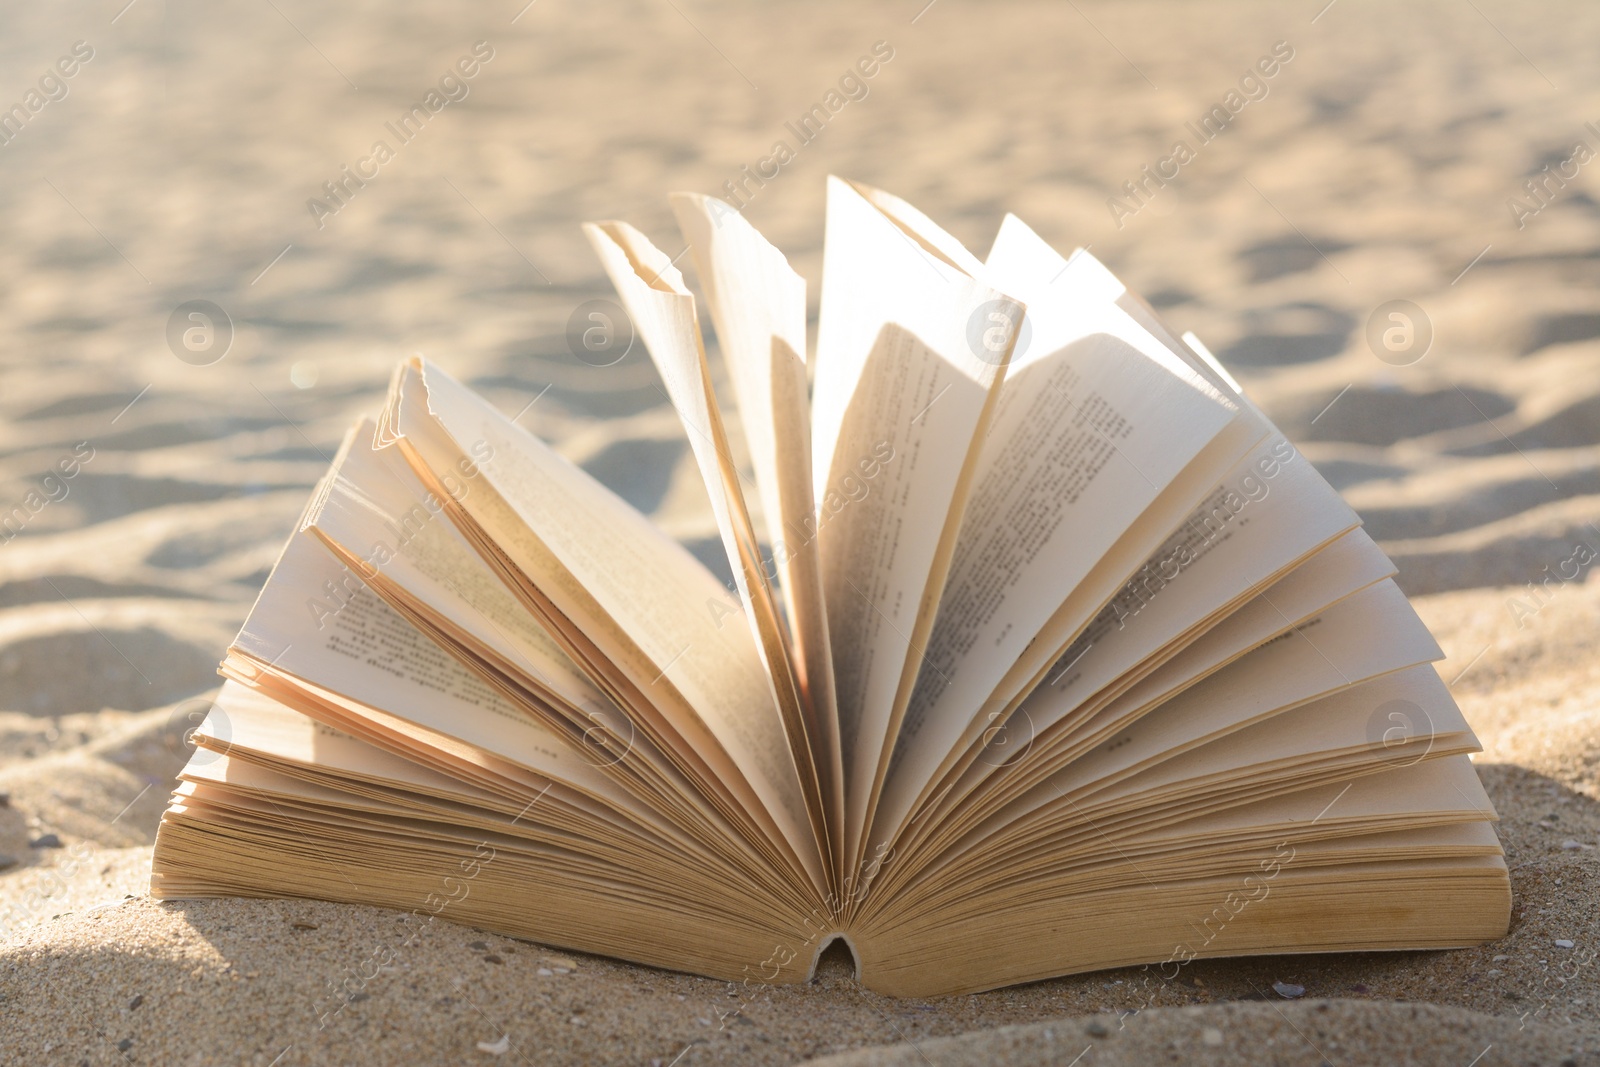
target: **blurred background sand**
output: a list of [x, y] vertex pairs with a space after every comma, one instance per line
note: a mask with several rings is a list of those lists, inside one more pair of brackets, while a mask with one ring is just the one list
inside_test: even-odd
[[[879, 41], [894, 56], [750, 202], [747, 214], [811, 281], [814, 317], [825, 175], [837, 172], [904, 196], [982, 254], [1007, 210], [1062, 248], [1085, 244], [1181, 328], [1196, 331], [1361, 513], [1450, 656], [1441, 668], [1487, 747], [1478, 764], [1499, 810], [1518, 901], [1504, 942], [1458, 953], [1197, 963], [1133, 1020], [1151, 1054], [1294, 1063], [1456, 1055], [1443, 1034], [1482, 1035], [1483, 1063], [1540, 1061], [1599, 1047], [1600, 843], [1599, 581], [1551, 578], [1581, 545], [1600, 552], [1600, 161], [1568, 164], [1578, 143], [1600, 156], [1600, 11], [1588, 4], [1154, 3], [715, 4], [705, 0], [593, 5], [547, 0], [460, 4], [58, 0], [0, 11], [0, 108], [19, 103], [78, 41], [93, 51], [0, 153], [0, 515], [23, 515], [0, 550], [0, 1054], [4, 1062], [491, 1062], [482, 1040], [530, 1062], [788, 1062], [863, 1046], [905, 1043], [880, 1062], [1056, 1062], [1038, 1034], [923, 1047], [934, 1036], [1099, 1012], [1059, 1031], [1111, 1058], [1118, 1011], [1141, 1007], [1136, 972], [1086, 976], [974, 997], [908, 1004], [862, 994], [835, 961], [815, 986], [771, 992], [721, 1031], [722, 985], [584, 957], [546, 977], [539, 947], [444, 926], [327, 1031], [316, 1029], [311, 996], [389, 928], [383, 912], [303, 902], [155, 905], [143, 899], [151, 840], [218, 660], [347, 424], [375, 407], [396, 361], [420, 351], [484, 393], [533, 428], [713, 562], [716, 531], [683, 439], [641, 346], [606, 368], [575, 358], [567, 327], [579, 304], [611, 294], [577, 222], [623, 217], [675, 255], [682, 247], [664, 197], [672, 189], [716, 192], [757, 161]], [[1188, 129], [1281, 41], [1294, 55], [1216, 139], [1202, 146]], [[481, 40], [493, 56], [408, 144], [386, 129]], [[166, 336], [177, 307], [211, 300], [230, 318], [232, 341], [179, 359]], [[1405, 299], [1432, 343], [1380, 359], [1367, 337], [1375, 308]], [[1119, 224], [1106, 202], [1184, 139], [1196, 158]], [[306, 206], [382, 138], [395, 156], [320, 221]], [[1534, 201], [1523, 184], [1546, 168], [1577, 175]], [[1275, 980], [1339, 1004], [1282, 1003]], [[1390, 999], [1447, 1005], [1418, 1014], [1366, 1004]]]

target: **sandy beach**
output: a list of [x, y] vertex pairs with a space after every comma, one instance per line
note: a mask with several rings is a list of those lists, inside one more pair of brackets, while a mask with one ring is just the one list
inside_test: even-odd
[[[1175, 3], [618, 4], [218, 4], [66, 0], [0, 14], [0, 106], [27, 112], [0, 151], [0, 924], [0, 1063], [408, 1063], [670, 1064], [1219, 1063], [1600, 1063], [1600, 582], [1590, 561], [1600, 555], [1600, 9], [1571, 4]], [[982, 255], [1007, 210], [1064, 250], [1085, 244], [1182, 330], [1194, 330], [1362, 516], [1449, 657], [1438, 666], [1484, 745], [1476, 764], [1497, 810], [1515, 897], [1511, 933], [1494, 944], [1452, 952], [1273, 957], [1196, 963], [1156, 988], [1135, 968], [968, 996], [903, 1002], [862, 991], [837, 958], [810, 985], [770, 990], [725, 1023], [726, 984], [561, 951], [440, 921], [330, 1019], [315, 998], [396, 931], [392, 912], [305, 900], [154, 902], [148, 894], [151, 843], [220, 659], [347, 425], [379, 404], [394, 363], [420, 351], [475, 388], [528, 425], [719, 568], [716, 527], [678, 421], [641, 346], [604, 368], [576, 359], [567, 335], [575, 308], [612, 293], [577, 223], [621, 217], [677, 253], [669, 190], [737, 191], [753, 221], [815, 286], [820, 273], [824, 177], [836, 172], [907, 198]], [[792, 124], [869, 54], [891, 57], [809, 141]], [[1278, 69], [1221, 132], [1202, 142], [1190, 129], [1266, 55]], [[215, 334], [185, 348], [182, 310], [200, 300], [222, 310]], [[452, 98], [419, 129], [393, 128], [413, 102], [436, 90]], [[1183, 141], [1191, 150], [1174, 178], [1127, 193]], [[764, 184], [746, 177], [784, 141], [793, 156]], [[1408, 301], [1404, 344], [1382, 342], [1392, 302]]]

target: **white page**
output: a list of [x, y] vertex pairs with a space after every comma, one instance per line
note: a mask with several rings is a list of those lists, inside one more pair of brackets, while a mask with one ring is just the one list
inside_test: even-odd
[[[813, 415], [814, 476], [824, 583], [846, 769], [851, 855], [858, 855], [894, 731], [910, 691], [960, 522], [977, 449], [1023, 309], [932, 251], [886, 212], [892, 208], [904, 223], [932, 227], [905, 205], [889, 196], [830, 178]], [[1011, 326], [981, 357], [968, 340], [969, 322], [988, 308]]]
[[507, 797], [401, 756], [306, 716], [264, 693], [230, 679], [223, 684], [204, 723], [195, 736], [214, 738], [231, 755], [250, 753], [317, 768], [319, 772], [409, 790], [422, 796], [439, 797], [490, 808], [507, 804]]
[[[1393, 566], [1365, 533], [1351, 526], [1355, 516], [1344, 507], [1302, 507], [1308, 496], [1315, 499], [1326, 485], [1301, 455], [1291, 451], [1287, 463], [1275, 459], [1287, 445], [1281, 438], [1257, 448], [1223, 485], [1242, 505], [1237, 512], [1213, 495], [1135, 574], [1053, 666], [1044, 683], [1023, 702], [1040, 732], [1134, 666], [1203, 622], [1216, 607], [1277, 579], [1287, 581], [1299, 568], [1288, 570], [1298, 561], [1307, 568], [1324, 552], [1351, 538], [1338, 555], [1357, 554], [1364, 585], [1393, 573]], [[1257, 476], [1257, 463], [1266, 462], [1277, 472], [1271, 481]], [[1251, 497], [1239, 492], [1245, 483], [1256, 488]]]
[[[758, 563], [756, 540], [737, 475], [733, 472], [728, 447], [709, 378], [693, 298], [684, 285], [680, 271], [645, 236], [624, 222], [585, 223], [585, 232], [617, 290], [666, 387], [667, 398], [684, 425], [691, 450], [700, 471], [756, 646], [766, 656], [754, 615], [772, 613], [771, 594]], [[767, 663], [768, 674], [786, 669], [782, 660]]]
[[[980, 824], [950, 855], [966, 851], [999, 834], [1043, 835], [1107, 812], [1153, 803], [1167, 804], [1174, 790], [1193, 789], [1198, 783], [1231, 783], [1242, 790], [1252, 779], [1289, 768], [1314, 776], [1319, 767], [1348, 767], [1351, 755], [1374, 759], [1402, 757], [1411, 763], [1438, 752], [1437, 759], [1479, 748], [1447, 689], [1429, 664], [1421, 664], [1379, 675], [1272, 713], [1229, 704], [1195, 705], [1177, 745], [1169, 722], [1142, 720], [1131, 729], [1129, 739], [1116, 747], [1105, 746], [1046, 780]], [[1373, 715], [1392, 705], [1418, 709], [1416, 727], [1406, 740], [1413, 748], [1400, 752], [1372, 732]]]
[[732, 384], [762, 506], [766, 542], [770, 546], [769, 575], [779, 582], [787, 608], [792, 659], [799, 675], [834, 826], [843, 827], [843, 773], [832, 659], [824, 604], [811, 469], [810, 409], [806, 366], [806, 284], [777, 249], [720, 199], [680, 192], [670, 198], [681, 229], [690, 247]]
[[1093, 567], [1235, 417], [1238, 410], [1113, 304], [1095, 304], [1024, 270], [991, 271], [990, 280], [1027, 299], [1031, 337], [1027, 351], [1014, 358], [979, 463], [969, 510], [912, 701], [906, 711], [874, 833], [892, 833], [939, 770], [973, 732], [988, 699], [1010, 668]]
[[1148, 844], [1169, 843], [1181, 848], [1199, 836], [1215, 840], [1233, 836], [1259, 835], [1269, 828], [1309, 830], [1318, 824], [1330, 833], [1345, 833], [1357, 828], [1378, 828], [1396, 823], [1412, 825], [1483, 821], [1494, 817], [1494, 811], [1468, 756], [1457, 755], [1420, 761], [1412, 765], [1364, 776], [1341, 785], [1315, 787], [1182, 820], [1126, 839], [1121, 844], [1137, 850]]
[[[1140, 655], [1144, 636], [1126, 619], [1122, 630], [1112, 618], [1103, 632], [1090, 627], [1102, 656], [1082, 655], [1027, 696], [1003, 734], [960, 770], [957, 780], [919, 821], [930, 831], [954, 808], [1005, 804], [1005, 794], [1026, 785], [1010, 776], [1013, 772], [1036, 778], [1086, 744], [1087, 734], [1071, 727], [1072, 720], [1085, 720], [1136, 686], [1147, 700], [1178, 690], [1279, 633], [1298, 625], [1335, 603], [1394, 574], [1394, 567], [1361, 530], [1350, 530], [1275, 581], [1210, 628], [1164, 648]], [[995, 790], [967, 801], [992, 776]]]
[[[1466, 753], [1432, 758], [1391, 769], [1364, 772], [1332, 785], [1318, 784], [1239, 803], [1211, 792], [1197, 812], [1172, 807], [1170, 785], [1182, 783], [1161, 769], [1135, 779], [1144, 787], [1159, 773], [1166, 785], [1144, 794], [1119, 790], [1115, 799], [1136, 803], [1142, 794], [1153, 798], [1153, 805], [1130, 817], [1126, 803], [1117, 805], [1114, 827], [1108, 827], [1084, 808], [1053, 811], [1048, 824], [998, 823], [978, 831], [982, 835], [1000, 825], [1008, 828], [1002, 835], [974, 836], [950, 854], [948, 864], [937, 876], [940, 894], [981, 892], [1014, 877], [995, 865], [995, 856], [1024, 852], [1038, 859], [1029, 866], [1036, 874], [1135, 865], [1140, 868], [1153, 861], [1181, 871], [1185, 859], [1262, 846], [1262, 842], [1338, 842], [1430, 828], [1464, 844], [1480, 843], [1496, 853], [1499, 845], [1487, 821], [1497, 818]], [[1248, 774], [1254, 746], [1242, 744], [1254, 728], [1224, 740], [1232, 756], [1211, 762]], [[1332, 698], [1326, 709], [1315, 704], [1285, 714], [1288, 719], [1314, 714], [1326, 720], [1349, 723], [1348, 708]], [[1342, 758], [1348, 747], [1325, 749], [1328, 765], [1350, 766]], [[1103, 818], [1106, 807], [1097, 796], [1093, 802]]]
[[769, 696], [784, 725], [787, 752], [805, 795], [819, 853], [832, 853], [811, 731], [783, 623], [764, 565], [711, 383], [694, 301], [675, 265], [640, 232], [623, 222], [585, 223], [585, 232], [617, 289], [667, 389], [668, 398], [685, 426], [730, 563], [741, 603], [767, 676]]
[[[1245, 410], [1215, 436], [1187, 466], [1154, 496], [1144, 512], [1086, 573], [1008, 669], [978, 711], [960, 749], [992, 728], [1002, 727], [1027, 692], [1046, 678], [1051, 666], [1150, 553], [1157, 550], [1163, 538], [1177, 528], [1234, 463], [1241, 461], [1249, 448], [1273, 430], [1269, 422], [1215, 380], [1211, 385]], [[1120, 284], [1098, 265], [1086, 271], [1081, 264], [1088, 256], [1065, 260], [1013, 216], [1008, 216], [983, 269], [992, 280], [1005, 279], [1012, 288], [1031, 286], [1048, 294], [1060, 288], [1066, 296], [1040, 298], [1047, 332], [1067, 328], [1120, 291]], [[1181, 346], [1164, 359], [1211, 380], [1196, 354]], [[1138, 325], [1134, 327], [1158, 352], [1163, 344]], [[947, 768], [960, 762], [959, 755], [946, 760]]]
[[[1141, 706], [1165, 699], [1205, 675], [1272, 640], [1351, 597], [1393, 577], [1396, 568], [1363, 531], [1356, 529], [1344, 534], [1204, 632], [1152, 672], [1120, 692], [1115, 699], [1122, 706]], [[1036, 705], [1031, 698], [1022, 706], [1041, 713], [1035, 724], [1054, 722], [1053, 710], [1042, 700]], [[1391, 595], [1381, 601], [1387, 606], [1395, 602]], [[1059, 690], [1051, 690], [1052, 696], [1059, 700]]]
[[[1337, 766], [1351, 755], [1398, 762], [1400, 766], [1482, 749], [1432, 664], [1419, 664], [1369, 679], [1272, 716], [1257, 719], [1239, 728], [1224, 727], [1197, 746], [1188, 746], [1107, 787], [1094, 789], [1096, 804], [1148, 796], [1179, 783], [1202, 780], [1247, 782], [1252, 775], [1278, 768], [1313, 769], [1320, 764]], [[1404, 735], [1390, 744], [1373, 722], [1387, 722], [1386, 708], [1405, 707], [1413, 721]], [[1484, 818], [1494, 818], [1493, 807], [1485, 807]]]
[[308, 532], [292, 535], [233, 645], [237, 650], [279, 671], [501, 757], [544, 776], [570, 782], [587, 791], [609, 797], [617, 788], [559, 737], [512, 704], [389, 607]]
[[[428, 491], [397, 448], [372, 448], [374, 423], [366, 419], [348, 435], [301, 525], [426, 638], [484, 679], [522, 713], [535, 718], [577, 750], [585, 763], [606, 770], [624, 762], [634, 789], [645, 779], [656, 803], [676, 804], [692, 787], [626, 713], [579, 668], [492, 571], [446, 515], [441, 502]], [[459, 491], [470, 492], [470, 479]]]
[[[815, 559], [814, 545], [803, 530], [788, 531], [787, 522], [809, 523], [814, 505], [809, 482], [799, 500], [785, 492], [794, 452], [809, 447], [809, 405], [805, 402], [806, 282], [789, 267], [781, 252], [765, 240], [743, 217], [719, 200], [698, 194], [674, 193], [670, 200], [693, 257], [731, 382], [761, 504], [765, 540], [768, 545], [789, 544], [797, 550], [772, 559], [773, 573], [790, 576], [797, 558]], [[805, 423], [783, 429], [803, 431], [806, 441], [798, 441], [780, 430], [780, 422], [792, 422], [797, 414]], [[789, 576], [781, 582], [794, 614], [795, 581]], [[779, 407], [793, 405], [798, 399], [800, 411], [780, 412]], [[809, 454], [802, 465], [809, 472]]]
[[[202, 728], [196, 732], [197, 744], [204, 735], [218, 740], [220, 759], [253, 753], [254, 758], [302, 764], [319, 774], [366, 782], [456, 804], [466, 804], [496, 812], [529, 816], [528, 822], [569, 828], [573, 818], [599, 820], [611, 829], [628, 834], [651, 834], [686, 851], [701, 853], [704, 848], [663, 817], [614, 787], [599, 801], [556, 779], [534, 778], [520, 788], [487, 788], [418, 761], [416, 755], [402, 755], [305, 715], [264, 692], [230, 679], [224, 683]], [[529, 803], [536, 803], [543, 814], [534, 819]]]
[[365, 419], [347, 440], [302, 527], [334, 545], [359, 574], [375, 579], [380, 575], [405, 591], [407, 598], [467, 632], [475, 643], [494, 652], [546, 696], [572, 709], [590, 710], [615, 727], [622, 715], [612, 702], [588, 679], [489, 568], [452, 523], [397, 449], [371, 447], [375, 423]]
[[[1106, 267], [1083, 247], [1079, 247], [1060, 261], [1056, 276], [1061, 283], [1068, 282], [1099, 299], [1115, 303], [1172, 351], [1224, 393], [1258, 411], [1244, 396], [1243, 388], [1222, 365], [1189, 334], [1180, 337], [1149, 303], [1130, 289]], [[1010, 255], [1029, 246], [1045, 244], [1018, 216], [1008, 214], [1003, 220], [989, 259]]]
[[[1066, 790], [1107, 778], [1149, 760], [1165, 759], [1204, 740], [1305, 702], [1377, 677], [1443, 657], [1440, 649], [1390, 578], [1337, 603], [1317, 617], [1258, 648], [1157, 707], [1091, 753], [1067, 766], [1053, 781]], [[1125, 696], [1095, 717], [1115, 720], [1136, 707], [1134, 696]]]
[[[555, 556], [567, 576], [542, 590], [569, 620], [583, 619], [637, 692], [662, 711], [740, 800], [747, 814], [779, 838], [818, 886], [823, 874], [800, 782], [773, 699], [766, 670], [741, 609], [728, 605], [722, 585], [699, 561], [620, 498], [433, 365], [421, 362], [403, 369], [398, 391], [398, 432], [425, 449], [440, 449], [439, 431], [447, 435], [455, 455], [470, 455], [487, 446], [494, 459], [479, 465], [477, 476], [488, 491], [466, 490], [459, 504], [500, 539], [495, 546], [527, 573], [541, 551]], [[449, 470], [452, 463], [442, 450], [432, 461]]]

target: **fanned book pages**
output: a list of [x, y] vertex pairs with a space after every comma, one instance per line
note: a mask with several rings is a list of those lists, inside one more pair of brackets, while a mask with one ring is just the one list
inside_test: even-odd
[[1357, 517], [1193, 336], [1177, 334], [1085, 251], [1063, 257], [1012, 216], [982, 261], [910, 205], [878, 190], [830, 179], [819, 325], [808, 339], [806, 283], [738, 213], [702, 195], [672, 198], [726, 372], [713, 381], [694, 294], [668, 256], [624, 222], [585, 227], [679, 415], [726, 551], [731, 583], [524, 427], [421, 358], [398, 367], [383, 409], [350, 430], [221, 667], [225, 680], [159, 830], [152, 883], [156, 896], [299, 896], [382, 905], [581, 950], [743, 983], [804, 981], [824, 947], [844, 938], [867, 988], [902, 996], [962, 993], [1078, 971], [1229, 955], [1466, 946], [1507, 931], [1511, 890], [1491, 807], [1469, 758], [1480, 747], [1431, 663], [1442, 656]]

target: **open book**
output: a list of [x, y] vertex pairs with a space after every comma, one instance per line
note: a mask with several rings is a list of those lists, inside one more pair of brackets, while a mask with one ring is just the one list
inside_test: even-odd
[[1192, 335], [1178, 336], [1086, 252], [1063, 257], [1011, 216], [982, 262], [910, 205], [878, 190], [830, 179], [819, 325], [809, 369], [805, 283], [743, 218], [715, 198], [672, 198], [726, 370], [727, 397], [716, 397], [693, 294], [669, 257], [624, 222], [585, 227], [682, 421], [728, 556], [730, 582], [529, 431], [537, 406], [509, 417], [428, 361], [399, 366], [383, 409], [350, 430], [221, 667], [225, 679], [156, 840], [152, 890], [157, 896], [302, 896], [383, 905], [643, 963], [746, 983], [804, 981], [825, 946], [844, 938], [868, 988], [906, 996], [972, 991], [1077, 971], [1223, 955], [1467, 946], [1506, 932], [1511, 894], [1492, 809], [1468, 757], [1480, 747], [1430, 662], [1442, 656], [1357, 517]]

